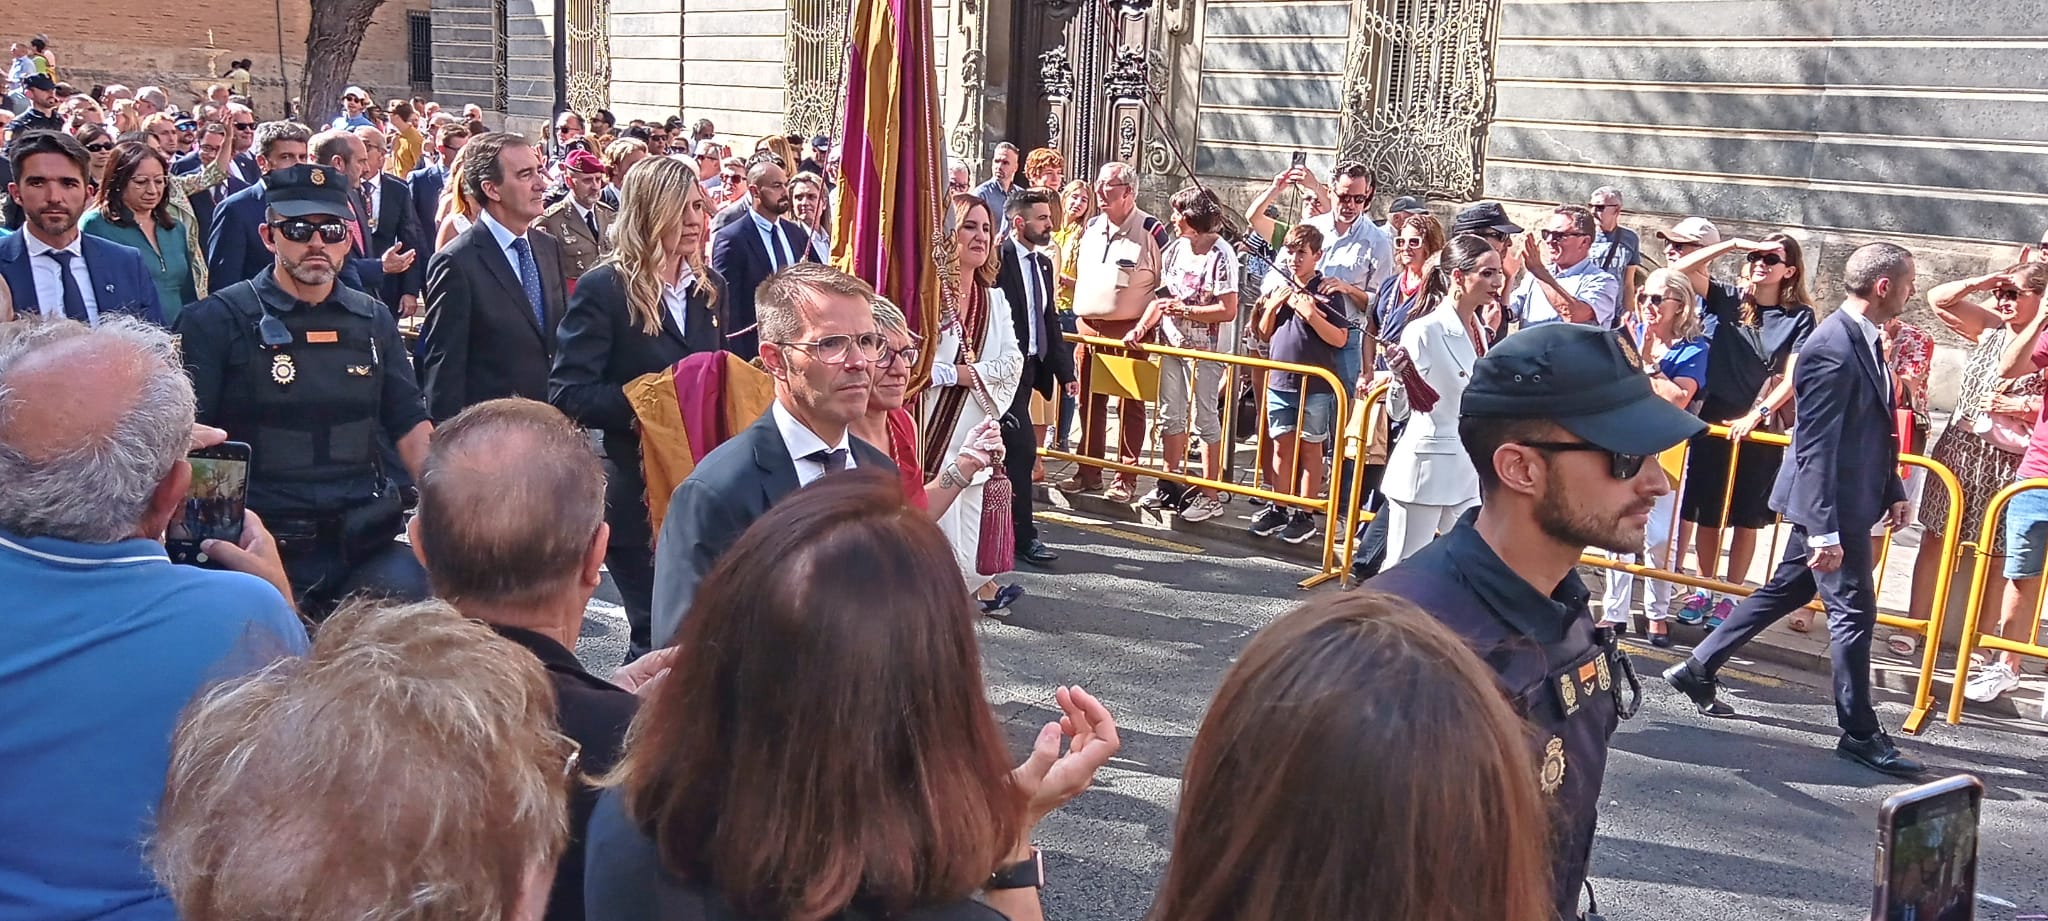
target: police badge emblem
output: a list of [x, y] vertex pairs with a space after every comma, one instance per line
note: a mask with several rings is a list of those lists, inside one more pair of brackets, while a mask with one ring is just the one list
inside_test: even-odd
[[296, 369], [292, 357], [288, 354], [279, 353], [274, 356], [271, 368], [271, 375], [274, 382], [281, 386], [292, 384], [296, 377]]
[[1604, 691], [1612, 689], [1612, 677], [1608, 657], [1604, 654], [1596, 659], [1596, 663], [1598, 678], [1598, 687]]
[[1558, 677], [1558, 685], [1564, 710], [1567, 717], [1574, 715], [1579, 706], [1578, 699], [1578, 687], [1571, 674], [1567, 673]]
[[325, 172], [316, 168], [310, 172], [309, 180], [312, 184], [317, 186], [324, 185], [325, 181]]
[[1567, 768], [1563, 740], [1559, 737], [1553, 736], [1546, 745], [1543, 763], [1541, 767], [1540, 778], [1543, 791], [1546, 795], [1555, 794], [1562, 784]]

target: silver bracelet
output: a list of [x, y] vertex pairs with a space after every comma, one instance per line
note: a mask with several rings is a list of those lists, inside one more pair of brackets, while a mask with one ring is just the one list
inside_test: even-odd
[[943, 487], [959, 489], [963, 489], [970, 485], [970, 478], [961, 473], [956, 461], [942, 469], [940, 476], [940, 482]]

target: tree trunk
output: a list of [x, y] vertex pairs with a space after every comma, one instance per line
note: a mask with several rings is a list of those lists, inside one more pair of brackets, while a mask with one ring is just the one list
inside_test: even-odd
[[293, 107], [298, 120], [318, 129], [334, 119], [341, 111], [340, 94], [350, 82], [350, 74], [364, 35], [375, 11], [385, 0], [311, 0], [311, 15], [306, 43], [307, 55], [300, 82], [300, 105]]

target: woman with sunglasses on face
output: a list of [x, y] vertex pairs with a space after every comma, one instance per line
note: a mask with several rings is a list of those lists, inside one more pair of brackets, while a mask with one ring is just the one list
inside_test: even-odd
[[[1738, 441], [1791, 408], [1797, 355], [1817, 325], [1805, 283], [1803, 256], [1797, 239], [1775, 232], [1758, 241], [1735, 239], [1694, 246], [1667, 240], [1668, 268], [1688, 275], [1703, 274], [1714, 259], [1734, 251], [1746, 254], [1738, 298], [1708, 295], [1703, 323], [1711, 342], [1706, 386], [1699, 414], [1707, 422], [1728, 425], [1732, 436], [1700, 435], [1693, 440], [1687, 462], [1680, 517], [1696, 527], [1695, 557], [1702, 576], [1740, 585], [1746, 581], [1761, 530], [1777, 523], [1768, 500], [1785, 452], [1782, 446]], [[1699, 590], [1689, 593], [1677, 616], [1682, 622], [1717, 627], [1733, 609], [1733, 599]], [[1726, 565], [1720, 569], [1723, 531], [1731, 528]], [[1729, 496], [1728, 469], [1732, 452], [1736, 460], [1733, 494]]]
[[197, 289], [187, 232], [174, 217], [168, 203], [168, 160], [145, 143], [132, 141], [117, 146], [93, 207], [81, 221], [82, 232], [136, 249], [154, 281], [166, 324], [172, 323], [183, 306], [198, 301], [202, 296]]
[[653, 578], [650, 524], [635, 414], [623, 387], [642, 375], [661, 372], [692, 353], [722, 349], [723, 339], [717, 309], [724, 281], [706, 264], [708, 200], [689, 165], [665, 157], [643, 161], [625, 176], [618, 215], [612, 229], [613, 248], [602, 261], [579, 278], [557, 331], [558, 343], [549, 383], [549, 402], [580, 425], [600, 431], [606, 477], [606, 517], [611, 534], [606, 561], [627, 610], [635, 652], [649, 648]]
[[[1489, 242], [1474, 235], [1461, 235], [1448, 244], [1402, 325], [1398, 349], [1388, 349], [1388, 364], [1398, 373], [1386, 399], [1392, 419], [1408, 422], [1407, 430], [1391, 450], [1380, 489], [1387, 499], [1387, 566], [1413, 555], [1440, 533], [1449, 531], [1460, 515], [1479, 502], [1479, 480], [1458, 433], [1463, 391], [1478, 357], [1486, 350], [1477, 311], [1496, 296], [1505, 282], [1498, 255]], [[1426, 383], [1438, 397], [1426, 405], [1422, 394], [1412, 393], [1404, 380], [1412, 376]]]
[[[1624, 326], [1639, 352], [1656, 394], [1676, 406], [1696, 413], [1705, 381], [1710, 343], [1701, 324], [1696, 291], [1685, 274], [1660, 268], [1643, 281], [1633, 311], [1624, 320]], [[1675, 528], [1677, 497], [1669, 491], [1656, 498], [1646, 529], [1647, 559], [1653, 568], [1672, 570], [1677, 562], [1671, 558], [1671, 536]], [[1632, 622], [1633, 574], [1611, 569], [1607, 573], [1603, 601], [1603, 621], [1625, 633]], [[1647, 617], [1651, 645], [1662, 648], [1673, 644], [1667, 628], [1674, 583], [1656, 579], [1649, 580]], [[1646, 557], [1630, 553], [1618, 557], [1625, 562], [1635, 562]]]
[[970, 480], [1002, 456], [1001, 430], [996, 420], [984, 420], [970, 435], [949, 466], [957, 468], [957, 476], [935, 475], [928, 483], [919, 457], [917, 423], [904, 406], [911, 376], [919, 356], [915, 337], [899, 307], [878, 296], [872, 303], [876, 326], [886, 339], [884, 354], [870, 365], [871, 394], [866, 416], [849, 427], [853, 435], [872, 445], [884, 446], [899, 472], [908, 502], [937, 518], [943, 517], [962, 490], [961, 481]]
[[[1927, 294], [1935, 313], [1952, 332], [1972, 344], [1949, 425], [1928, 453], [1955, 473], [1962, 495], [1961, 538], [1972, 541], [1980, 534], [1989, 501], [1995, 493], [2014, 481], [2035, 421], [2040, 417], [2048, 373], [2037, 370], [2009, 380], [2002, 377], [2002, 356], [2007, 346], [2040, 312], [2048, 285], [2048, 265], [2022, 262], [1995, 273], [1941, 284]], [[1919, 517], [1923, 536], [1915, 562], [1910, 612], [1912, 616], [1925, 618], [1934, 606], [1933, 589], [1941, 565], [1940, 538], [1953, 511], [1946, 489], [1924, 491]], [[1993, 668], [1980, 667], [1969, 677], [1964, 696], [1977, 701], [1993, 700], [2016, 682], [2016, 673], [1992, 674]], [[1982, 603], [1985, 623], [1994, 622], [2003, 600], [2004, 582], [1992, 579]], [[1993, 546], [1980, 551], [2002, 557], [2006, 552], [2002, 527]]]
[[75, 138], [86, 148], [90, 156], [90, 167], [88, 173], [88, 184], [96, 195], [98, 187], [105, 181], [108, 164], [113, 160], [112, 153], [116, 146], [116, 138], [101, 125], [87, 123], [79, 125], [73, 133]]
[[[941, 318], [940, 338], [933, 350], [932, 385], [920, 396], [921, 429], [925, 438], [921, 467], [962, 488], [960, 496], [938, 523], [952, 545], [961, 570], [985, 614], [1006, 609], [1025, 593], [1019, 584], [1002, 585], [977, 571], [985, 483], [992, 476], [1004, 476], [1000, 466], [969, 477], [947, 467], [984, 420], [997, 419], [1010, 406], [1021, 380], [1023, 358], [1007, 301], [997, 283], [1000, 254], [995, 242], [995, 219], [986, 203], [971, 192], [950, 196], [955, 224], [951, 239], [958, 262], [957, 300]], [[994, 415], [986, 410], [976, 388], [983, 390], [995, 408]]]

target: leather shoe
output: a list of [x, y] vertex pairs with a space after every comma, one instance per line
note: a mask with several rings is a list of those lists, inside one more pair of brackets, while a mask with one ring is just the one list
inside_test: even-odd
[[1059, 559], [1059, 554], [1040, 540], [1033, 540], [1029, 544], [1019, 548], [1016, 553], [1017, 557], [1029, 563], [1040, 565], [1045, 565]]
[[1926, 769], [1922, 763], [1904, 756], [1885, 732], [1879, 730], [1870, 739], [1858, 740], [1845, 733], [1839, 741], [1835, 752], [1839, 757], [1860, 763], [1876, 771], [1889, 775], [1903, 777], [1915, 777], [1924, 773]]
[[1691, 668], [1688, 660], [1665, 670], [1662, 675], [1667, 682], [1690, 699], [1702, 715], [1720, 718], [1733, 717], [1737, 713], [1732, 707], [1718, 699], [1716, 681], [1700, 676]]

